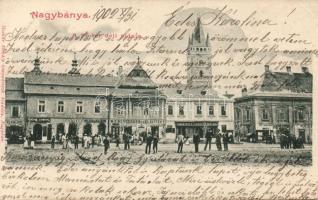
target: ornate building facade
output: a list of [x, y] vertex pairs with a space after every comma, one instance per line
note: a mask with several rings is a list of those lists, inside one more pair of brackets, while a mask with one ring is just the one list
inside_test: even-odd
[[302, 67], [302, 73], [294, 73], [291, 71], [291, 67], [287, 67], [287, 72], [274, 72], [270, 71], [269, 66], [265, 66], [265, 72], [263, 78], [259, 83], [256, 89], [249, 91], [246, 89], [242, 89], [242, 97], [236, 98], [235, 101], [235, 128], [237, 135], [248, 141], [265, 141], [268, 136], [270, 136], [278, 142], [281, 134], [294, 135], [301, 138], [307, 143], [311, 143], [312, 137], [312, 75], [306, 67]]
[[[41, 71], [39, 58], [35, 58], [33, 70], [24, 74], [24, 78], [6, 78], [6, 122], [7, 130], [6, 134], [7, 138], [12, 138], [16, 135], [25, 136], [30, 135], [37, 141], [45, 142], [50, 140], [54, 134], [58, 139], [62, 134], [77, 135], [81, 138], [84, 135], [94, 135], [98, 134], [103, 135], [107, 133], [114, 135], [117, 133], [123, 134], [124, 131], [137, 134], [142, 131], [162, 131], [165, 121], [165, 114], [164, 109], [166, 100], [165, 96], [158, 92], [157, 86], [150, 78], [140, 65], [139, 60], [131, 72], [126, 76], [120, 74], [116, 76], [109, 75], [105, 76], [81, 74], [77, 67], [77, 61], [75, 56], [70, 70], [67, 74], [55, 73], [45, 73]], [[119, 71], [123, 68], [119, 67]]]

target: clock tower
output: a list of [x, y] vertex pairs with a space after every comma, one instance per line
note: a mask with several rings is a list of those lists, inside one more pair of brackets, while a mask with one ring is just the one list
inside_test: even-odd
[[211, 87], [212, 76], [211, 57], [211, 47], [209, 39], [209, 33], [205, 37], [203, 29], [200, 18], [198, 18], [193, 32], [189, 38], [187, 56], [187, 64], [188, 62], [187, 71], [187, 85], [194, 87], [200, 87], [202, 86], [207, 87]]

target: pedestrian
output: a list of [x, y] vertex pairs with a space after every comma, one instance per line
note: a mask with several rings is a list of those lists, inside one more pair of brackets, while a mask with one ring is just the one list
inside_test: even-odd
[[223, 139], [224, 151], [228, 151], [228, 144], [229, 140], [228, 133], [224, 133], [223, 135]]
[[150, 154], [151, 148], [151, 144], [153, 139], [152, 135], [148, 132], [147, 134], [146, 141], [146, 147], [145, 152], [146, 154]]
[[180, 133], [179, 133], [176, 139], [176, 141], [178, 145], [177, 153], [182, 153], [184, 140], [184, 135]]
[[119, 133], [115, 133], [116, 147], [119, 148], [120, 148], [119, 143], [120, 145], [120, 138]]
[[91, 144], [92, 148], [94, 148], [95, 142], [95, 135], [92, 135], [91, 138]]
[[78, 135], [75, 135], [74, 142], [74, 148], [77, 149], [78, 149], [79, 137]]
[[104, 139], [103, 141], [104, 145], [104, 154], [107, 154], [107, 152], [110, 146], [110, 138], [108, 134], [107, 134]]
[[199, 152], [199, 148], [200, 136], [198, 132], [196, 131], [193, 136], [193, 141], [195, 148], [195, 153], [198, 153]]
[[64, 133], [62, 136], [62, 148], [65, 149], [66, 149], [66, 137]]
[[157, 153], [158, 149], [158, 144], [159, 138], [158, 131], [156, 131], [153, 137], [153, 153]]
[[206, 136], [206, 143], [204, 149], [205, 152], [209, 143], [209, 150], [211, 150], [211, 145], [212, 135], [212, 131], [210, 130], [209, 129], [206, 133], [205, 138]]
[[54, 149], [55, 141], [55, 136], [53, 134], [51, 141], [51, 149]]
[[5, 153], [7, 153], [8, 143], [8, 139], [9, 138], [5, 137]]
[[124, 150], [129, 150], [130, 148], [130, 134], [127, 132], [125, 132], [123, 136], [124, 144]]
[[31, 133], [30, 137], [31, 143], [31, 149], [33, 149], [35, 145], [35, 139], [33, 134]]
[[217, 129], [216, 138], [216, 144], [218, 151], [222, 151], [221, 140], [221, 136], [220, 131], [221, 130]]

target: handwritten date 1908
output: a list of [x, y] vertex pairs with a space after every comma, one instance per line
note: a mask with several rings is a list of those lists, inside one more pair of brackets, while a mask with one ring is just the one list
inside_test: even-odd
[[119, 8], [107, 8], [101, 7], [101, 8], [97, 10], [92, 19], [93, 20], [97, 22], [102, 19], [115, 19], [119, 21], [117, 22], [122, 22], [133, 21], [135, 16], [136, 16], [139, 11], [139, 9], [134, 9], [133, 7]]

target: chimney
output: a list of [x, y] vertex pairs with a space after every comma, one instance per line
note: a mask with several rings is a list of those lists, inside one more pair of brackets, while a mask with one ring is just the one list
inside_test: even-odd
[[309, 73], [308, 68], [303, 66], [302, 68], [302, 72], [305, 73]]
[[242, 92], [242, 96], [246, 96], [247, 92], [247, 88], [245, 88], [247, 87], [243, 88], [241, 92]]
[[268, 72], [270, 72], [269, 67], [269, 65], [265, 65], [265, 73]]
[[291, 70], [291, 66], [286, 66], [286, 71], [287, 69], [288, 74], [292, 74]]

